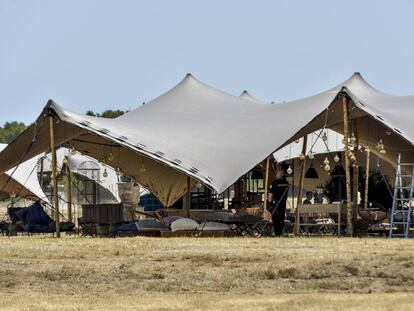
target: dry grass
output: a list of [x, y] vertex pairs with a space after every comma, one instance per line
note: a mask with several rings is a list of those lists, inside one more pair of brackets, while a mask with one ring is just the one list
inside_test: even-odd
[[341, 310], [345, 308], [352, 310], [407, 310], [412, 309], [414, 282], [414, 240], [308, 238], [268, 239], [235, 238], [217, 239], [172, 239], [138, 238], [106, 239], [74, 238], [53, 239], [46, 237], [18, 237], [14, 238], [0, 238], [0, 308], [15, 310], [85, 310], [119, 309], [162, 310], [192, 310], [196, 309], [217, 310]]

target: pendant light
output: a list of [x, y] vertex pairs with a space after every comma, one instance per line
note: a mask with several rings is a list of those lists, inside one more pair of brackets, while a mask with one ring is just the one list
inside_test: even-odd
[[293, 171], [290, 165], [289, 165], [287, 170], [287, 174], [290, 175], [291, 175]]
[[325, 160], [323, 162], [324, 166], [324, 170], [326, 171], [330, 171], [330, 162], [328, 158], [329, 157], [325, 157]]
[[119, 166], [116, 170], [117, 175], [122, 175], [122, 171], [120, 167]]
[[326, 142], [328, 139], [327, 132], [325, 131], [322, 136], [322, 140]]
[[103, 173], [103, 177], [105, 178], [108, 177], [108, 173], [106, 168], [105, 168]]
[[339, 153], [337, 153], [334, 158], [334, 162], [336, 163], [340, 162], [340, 158], [338, 154]]

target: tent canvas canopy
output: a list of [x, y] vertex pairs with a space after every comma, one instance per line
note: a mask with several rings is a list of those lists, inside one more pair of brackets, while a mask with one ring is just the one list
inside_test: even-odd
[[[52, 101], [48, 103], [35, 123], [0, 153], [0, 173], [15, 165], [21, 160], [25, 160], [50, 148], [48, 114], [55, 114], [55, 135], [57, 144], [76, 148], [79, 152], [89, 155], [114, 167], [118, 167], [156, 195], [164, 205], [170, 206], [187, 191], [187, 176], [191, 177], [191, 187], [198, 181], [221, 193], [241, 176], [279, 148], [297, 139], [324, 127], [340, 132], [343, 118], [339, 97], [342, 93], [350, 99], [350, 119], [360, 119], [359, 137], [362, 144], [371, 147], [378, 141], [378, 133], [383, 133], [387, 129], [393, 131], [391, 136], [381, 136], [387, 149], [386, 159], [391, 162], [396, 151], [409, 149], [411, 157], [414, 138], [414, 130], [411, 126], [410, 116], [414, 114], [414, 96], [393, 96], [384, 94], [371, 87], [357, 72], [349, 79], [328, 91], [296, 101], [270, 105], [253, 100], [231, 95], [204, 84], [188, 74], [177, 86], [146, 104], [116, 119], [106, 119], [88, 116], [70, 111]], [[22, 158], [15, 158], [18, 153]]]

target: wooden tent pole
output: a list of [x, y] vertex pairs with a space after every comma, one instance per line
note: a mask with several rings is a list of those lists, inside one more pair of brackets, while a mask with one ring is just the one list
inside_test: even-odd
[[343, 117], [344, 128], [345, 154], [345, 163], [346, 185], [346, 190], [347, 212], [347, 236], [353, 236], [354, 229], [353, 226], [353, 211], [352, 207], [351, 188], [350, 164], [349, 151], [349, 124], [348, 107], [348, 103], [347, 98], [345, 94], [342, 95]]
[[265, 172], [264, 189], [264, 201], [263, 205], [264, 209], [263, 213], [267, 213], [268, 197], [268, 191], [269, 173], [269, 157], [267, 157], [265, 163]]
[[58, 186], [57, 173], [57, 166], [56, 147], [55, 143], [54, 122], [54, 113], [50, 109], [49, 114], [50, 139], [50, 144], [52, 159], [52, 182], [53, 180], [52, 188], [54, 199], [54, 215], [56, 231], [56, 237], [60, 238], [60, 228], [59, 224], [60, 220], [59, 209]]
[[370, 150], [367, 146], [366, 151], [367, 156], [366, 161], [365, 179], [365, 183], [364, 200], [364, 208], [367, 209], [368, 207], [368, 198], [369, 180], [369, 175], [370, 157]]
[[299, 187], [299, 190], [297, 198], [297, 204], [295, 212], [295, 222], [294, 233], [297, 237], [300, 233], [300, 217], [299, 206], [302, 202], [305, 174], [306, 159], [307, 139], [307, 135], [303, 136], [302, 153], [305, 156], [303, 160], [301, 160], [300, 165]]

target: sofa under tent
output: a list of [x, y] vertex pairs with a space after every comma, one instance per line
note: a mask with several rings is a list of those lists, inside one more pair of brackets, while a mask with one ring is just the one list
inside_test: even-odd
[[[411, 104], [414, 97], [402, 97], [386, 95], [376, 90], [366, 83], [359, 74], [354, 74], [351, 78], [334, 88], [320, 94], [300, 100], [280, 104], [268, 105], [254, 100], [233, 96], [213, 88], [188, 75], [177, 86], [150, 102], [116, 119], [105, 119], [78, 114], [49, 101], [37, 121], [21, 135], [0, 154], [0, 172], [8, 169], [19, 162], [59, 145], [75, 149], [117, 168], [137, 181], [152, 192], [166, 207], [170, 206], [200, 182], [220, 194], [241, 176], [281, 147], [316, 130], [328, 128], [343, 133], [348, 140], [351, 132], [358, 136], [359, 144], [369, 148], [390, 163], [395, 163], [396, 153], [401, 152], [403, 159], [412, 159], [414, 131], [410, 128], [410, 115], [414, 112]], [[382, 144], [386, 146], [386, 155], [375, 148], [379, 134], [390, 131], [392, 135], [380, 135]], [[352, 210], [348, 194], [349, 226], [352, 227]], [[351, 125], [359, 132], [343, 128], [344, 124]], [[274, 122], [276, 116], [283, 116], [279, 122]], [[17, 160], [15, 154], [22, 154]]]

